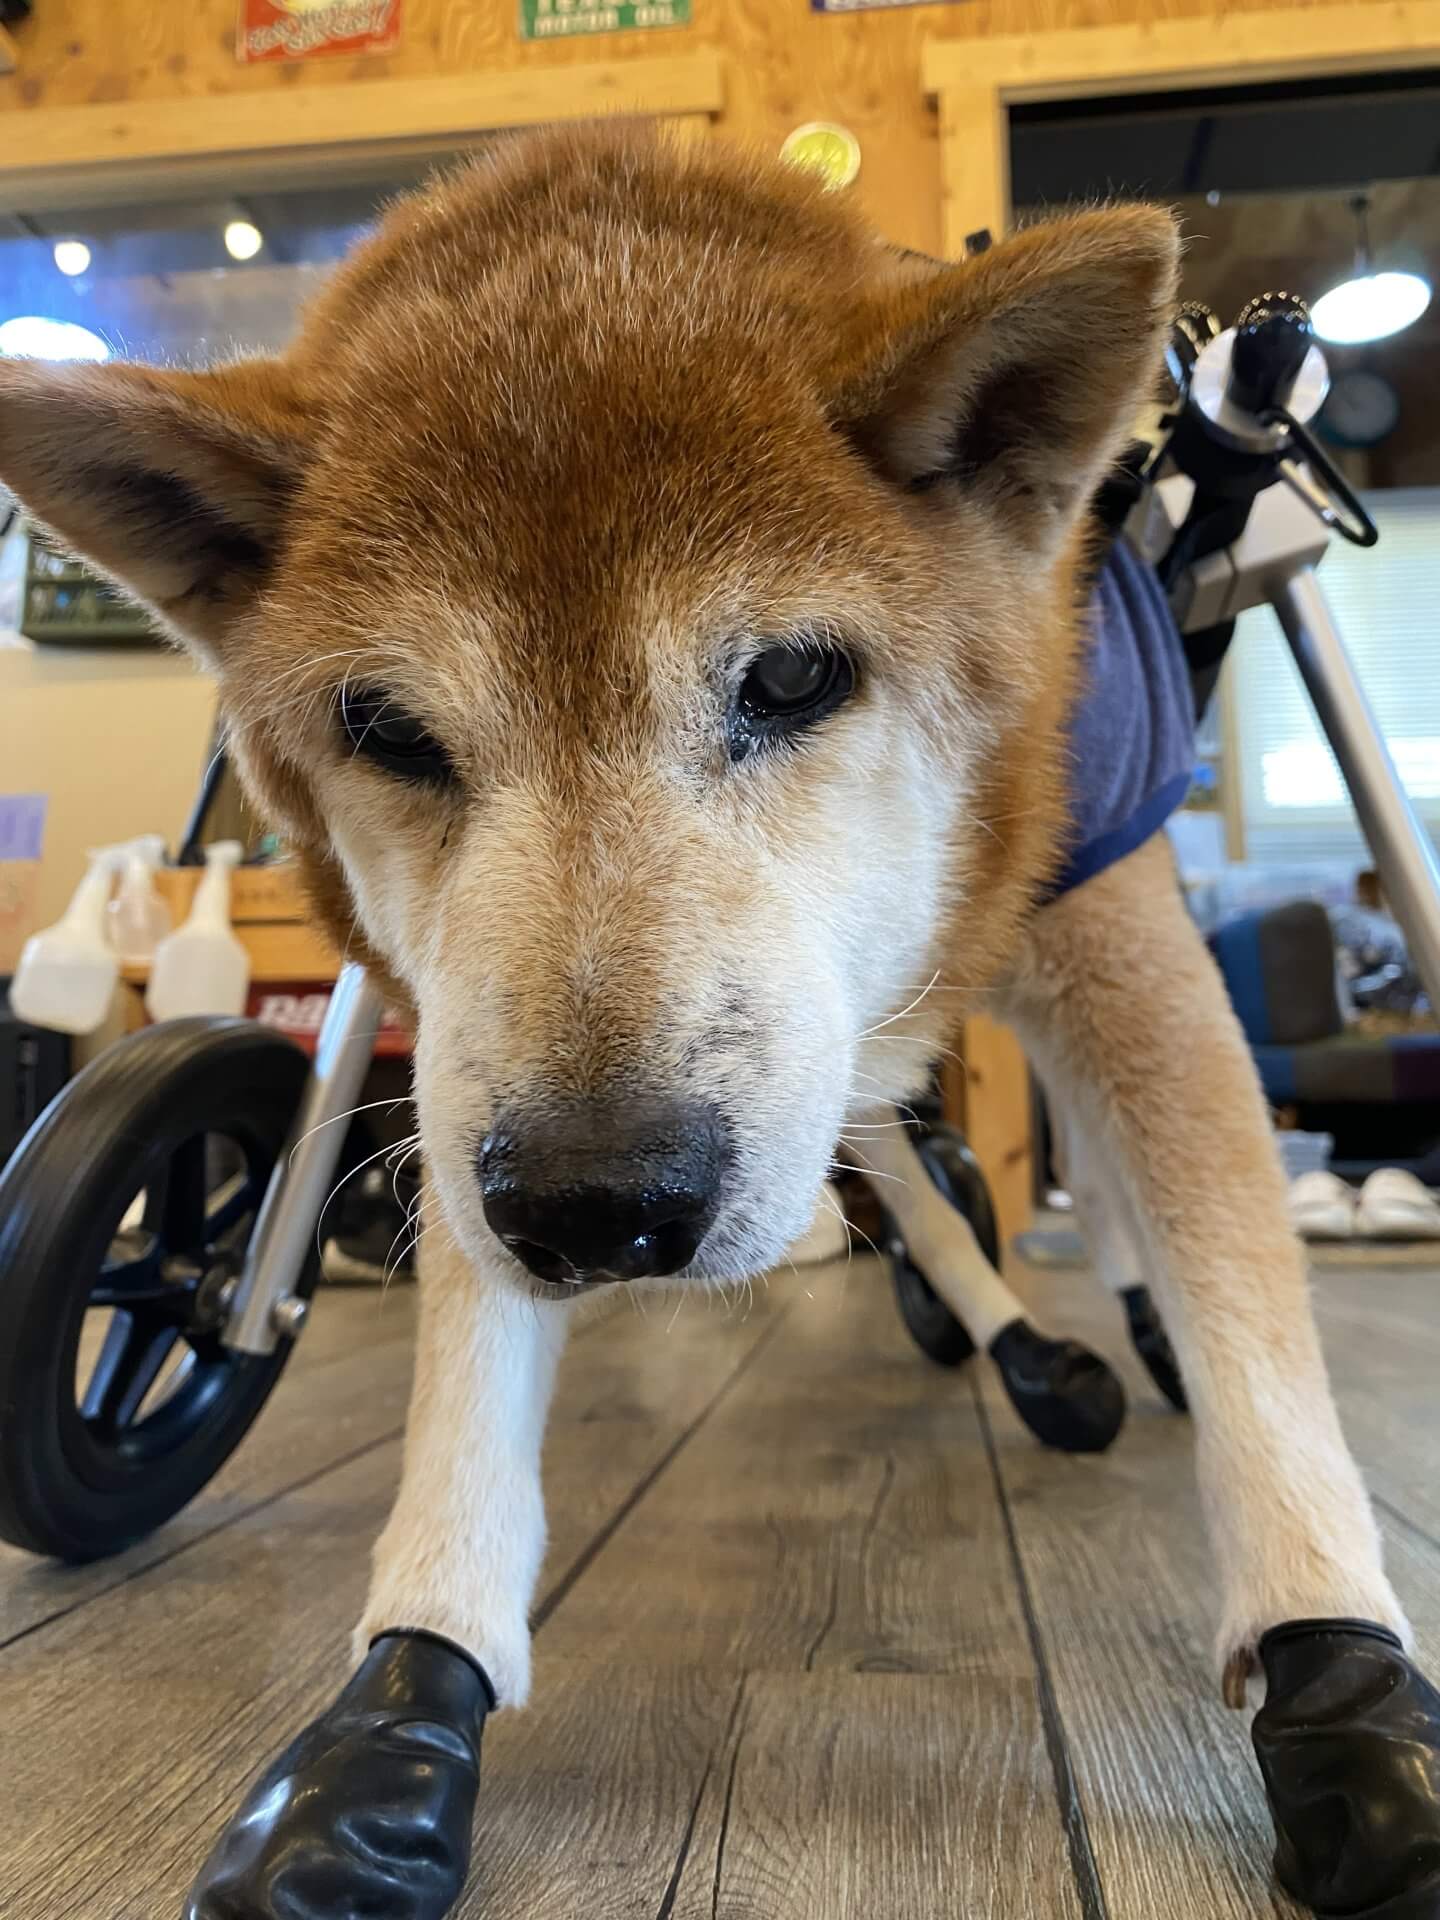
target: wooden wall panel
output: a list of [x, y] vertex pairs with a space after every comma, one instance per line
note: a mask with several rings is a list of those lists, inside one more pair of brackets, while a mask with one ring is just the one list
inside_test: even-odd
[[[1210, 0], [995, 0], [901, 7], [845, 16], [815, 15], [805, 0], [694, 0], [695, 24], [688, 28], [526, 45], [516, 37], [517, 0], [406, 0], [404, 40], [394, 56], [240, 67], [233, 52], [236, 0], [186, 0], [184, 5], [141, 0], [42, 0], [32, 20], [16, 30], [19, 70], [0, 79], [0, 149], [25, 136], [14, 110], [240, 92], [276, 93], [354, 80], [357, 87], [382, 87], [387, 77], [540, 68], [714, 47], [727, 54], [727, 134], [774, 146], [792, 126], [811, 118], [841, 119], [859, 136], [865, 153], [859, 189], [868, 208], [896, 241], [931, 250], [940, 245], [939, 172], [935, 115], [920, 95], [920, 49], [926, 36], [979, 37], [1212, 12]], [[1231, 0], [1224, 12], [1275, 4], [1275, 0]]]

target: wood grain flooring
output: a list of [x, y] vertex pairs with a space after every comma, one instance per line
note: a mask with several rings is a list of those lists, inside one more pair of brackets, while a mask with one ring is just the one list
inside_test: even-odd
[[[751, 1306], [622, 1309], [584, 1327], [567, 1358], [545, 1462], [552, 1537], [539, 1595], [535, 1704], [489, 1727], [475, 1869], [459, 1920], [1277, 1920], [1298, 1913], [1271, 1886], [1265, 1821], [1244, 1720], [1218, 1704], [1209, 1667], [1209, 1565], [1199, 1527], [1186, 1423], [1165, 1411], [1129, 1355], [1115, 1310], [1083, 1272], [1019, 1274], [1051, 1323], [1084, 1332], [1125, 1371], [1132, 1407], [1124, 1436], [1101, 1460], [1044, 1454], [1017, 1424], [988, 1367], [934, 1370], [908, 1345], [878, 1264], [859, 1261], [778, 1284]], [[171, 1920], [210, 1836], [255, 1769], [341, 1683], [372, 1542], [395, 1488], [413, 1321], [413, 1295], [326, 1291], [286, 1380], [230, 1466], [177, 1522], [111, 1563], [69, 1572], [0, 1549], [0, 1914], [12, 1920]], [[1326, 1272], [1316, 1292], [1345, 1422], [1379, 1504], [1392, 1565], [1432, 1668], [1440, 1662], [1440, 1270], [1408, 1267]]]

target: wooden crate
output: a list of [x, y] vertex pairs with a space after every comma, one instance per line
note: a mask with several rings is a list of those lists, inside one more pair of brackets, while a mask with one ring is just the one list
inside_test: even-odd
[[[237, 868], [232, 877], [231, 919], [237, 937], [249, 953], [252, 982], [304, 983], [335, 980], [341, 960], [329, 942], [309, 921], [308, 910], [294, 867], [283, 864]], [[163, 869], [156, 877], [157, 889], [170, 907], [173, 923], [178, 926], [188, 916], [203, 868]], [[127, 966], [123, 975], [131, 984], [144, 985], [147, 968]]]

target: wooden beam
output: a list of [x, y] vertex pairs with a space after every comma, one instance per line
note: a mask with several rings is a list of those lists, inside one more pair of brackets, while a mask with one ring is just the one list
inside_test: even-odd
[[964, 1068], [964, 1129], [969, 1143], [980, 1162], [994, 1202], [1003, 1251], [1033, 1218], [1034, 1156], [1030, 1078], [1024, 1054], [1013, 1031], [984, 1016], [972, 1016], [965, 1024], [962, 1045]]
[[922, 57], [923, 85], [929, 94], [994, 87], [1006, 103], [1091, 97], [1108, 91], [1141, 92], [1425, 67], [1440, 59], [1440, 0], [1362, 0], [1355, 4], [1240, 12], [992, 39], [934, 39], [927, 42]]
[[616, 114], [710, 116], [724, 109], [723, 61], [711, 50], [668, 57], [332, 86], [109, 103], [8, 113], [0, 124], [0, 207], [25, 209], [77, 201], [93, 188], [111, 199], [164, 186], [167, 196], [184, 189], [195, 175], [256, 160], [272, 167], [283, 155], [301, 168], [322, 165], [326, 157], [443, 147], [489, 131]]
[[966, 237], [985, 228], [997, 239], [1003, 234], [1010, 221], [1009, 123], [1006, 108], [995, 88], [947, 87], [940, 96], [941, 220], [943, 257], [958, 260], [964, 255]]

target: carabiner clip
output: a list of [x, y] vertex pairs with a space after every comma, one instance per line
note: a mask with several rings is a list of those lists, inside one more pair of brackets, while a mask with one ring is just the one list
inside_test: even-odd
[[1280, 476], [1310, 507], [1324, 523], [1352, 544], [1365, 548], [1374, 547], [1380, 533], [1355, 493], [1308, 430], [1283, 407], [1271, 407], [1260, 417], [1265, 425], [1281, 424], [1302, 454], [1305, 464], [1324, 484], [1316, 486], [1301, 467], [1287, 458], [1280, 461]]

